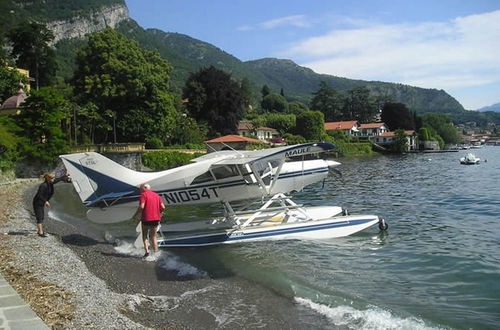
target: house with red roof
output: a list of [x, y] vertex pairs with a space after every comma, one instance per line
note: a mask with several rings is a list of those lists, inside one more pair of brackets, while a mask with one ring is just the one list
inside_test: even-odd
[[256, 136], [258, 140], [267, 141], [277, 137], [279, 135], [277, 130], [273, 128], [267, 127], [254, 127], [251, 123], [247, 122], [241, 122], [238, 124], [237, 131], [238, 135], [246, 137]]
[[359, 126], [357, 121], [340, 121], [338, 122], [325, 122], [324, 125], [324, 129], [327, 131], [335, 130], [339, 130], [344, 131], [345, 134], [349, 136], [355, 136], [358, 134], [359, 130]]
[[220, 137], [210, 140], [204, 142], [207, 144], [207, 153], [224, 150], [247, 150], [247, 147], [252, 144], [264, 144], [262, 143], [268, 144], [268, 142], [252, 138], [236, 135], [228, 135]]
[[[383, 147], [386, 147], [394, 143], [396, 136], [396, 132], [385, 132], [377, 136], [372, 138], [371, 140], [375, 143]], [[406, 130], [405, 132], [406, 134], [408, 147], [408, 151], [413, 150], [417, 150], [416, 138], [417, 136], [416, 132], [413, 130]]]
[[389, 131], [385, 123], [378, 122], [380, 123], [368, 123], [359, 125], [358, 130], [359, 128], [359, 132], [358, 136], [363, 138], [370, 139], [370, 138], [378, 136], [384, 133]]

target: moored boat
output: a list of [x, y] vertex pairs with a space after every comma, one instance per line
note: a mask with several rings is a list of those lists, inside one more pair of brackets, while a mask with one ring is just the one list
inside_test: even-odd
[[480, 162], [480, 158], [479, 158], [474, 155], [475, 154], [469, 153], [467, 155], [461, 158], [460, 159], [460, 163], [464, 165], [472, 165], [479, 164]]

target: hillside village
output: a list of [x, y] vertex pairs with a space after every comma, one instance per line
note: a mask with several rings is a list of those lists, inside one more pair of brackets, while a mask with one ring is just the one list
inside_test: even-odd
[[[289, 60], [268, 58], [244, 62], [208, 43], [180, 34], [142, 28], [130, 17], [125, 3], [116, 0], [112, 6], [104, 4], [98, 12], [87, 2], [73, 3], [65, 10], [55, 12], [46, 7], [43, 13], [30, 10], [33, 3], [20, 4], [9, 2], [15, 15], [5, 16], [1, 58], [2, 86], [0, 101], [0, 132], [4, 135], [0, 163], [2, 170], [12, 170], [19, 161], [44, 164], [54, 162], [61, 153], [84, 150], [114, 150], [118, 151], [182, 149], [212, 151], [228, 148], [251, 149], [319, 141], [335, 143], [339, 148], [338, 156], [369, 153], [374, 151], [398, 153], [442, 150], [460, 146], [498, 144], [497, 126], [500, 119], [496, 114], [467, 111], [452, 97], [442, 90], [420, 88], [401, 84], [356, 80], [318, 74]], [[31, 57], [26, 41], [32, 38], [41, 41], [37, 46], [44, 52]], [[89, 10], [88, 15], [79, 16], [82, 11]]]

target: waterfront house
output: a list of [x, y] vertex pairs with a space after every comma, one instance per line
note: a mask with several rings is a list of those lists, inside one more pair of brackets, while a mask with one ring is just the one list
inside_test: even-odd
[[[372, 138], [371, 140], [375, 143], [383, 147], [388, 147], [395, 142], [396, 132], [385, 132], [383, 133], [382, 133], [378, 136]], [[406, 134], [408, 147], [408, 151], [417, 149], [416, 140], [417, 135], [415, 131], [413, 130], [406, 130], [405, 132]]]
[[357, 121], [342, 121], [338, 122], [326, 122], [324, 123], [324, 127], [325, 131], [337, 130], [341, 130], [342, 131], [348, 136], [355, 136], [358, 134], [359, 130], [359, 126]]
[[368, 140], [372, 138], [380, 135], [383, 133], [388, 132], [388, 129], [384, 123], [380, 122], [378, 123], [370, 123], [362, 124], [358, 127], [359, 131], [358, 136], [361, 138], [368, 139]]
[[267, 141], [277, 137], [279, 134], [277, 130], [273, 128], [267, 127], [254, 127], [251, 123], [247, 122], [240, 122], [237, 128], [237, 132], [239, 136], [248, 137], [257, 137], [257, 139], [263, 141]]

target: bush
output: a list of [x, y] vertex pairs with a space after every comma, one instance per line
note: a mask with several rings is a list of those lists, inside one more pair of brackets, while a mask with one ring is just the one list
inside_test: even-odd
[[247, 143], [245, 147], [245, 150], [256, 150], [265, 149], [270, 147], [269, 144], [263, 142], [261, 143], [254, 143], [250, 142], [252, 143]]
[[143, 164], [148, 167], [155, 171], [165, 170], [188, 164], [193, 159], [204, 154], [202, 153], [198, 153], [190, 154], [178, 152], [159, 151], [155, 152], [150, 152], [143, 154]]
[[336, 151], [338, 152], [339, 156], [348, 156], [357, 155], [368, 154], [372, 153], [372, 149], [371, 144], [366, 142], [350, 143], [346, 143], [342, 141], [335, 141], [336, 146], [337, 144], [337, 149]]
[[151, 138], [147, 138], [145, 142], [145, 147], [148, 149], [162, 149], [163, 147], [163, 143], [160, 138], [156, 137], [149, 137]]
[[289, 146], [290, 145], [305, 143], [307, 142], [305, 138], [299, 135], [295, 135], [289, 134], [288, 133], [283, 135], [283, 138]]

